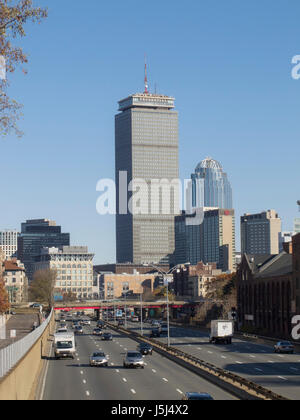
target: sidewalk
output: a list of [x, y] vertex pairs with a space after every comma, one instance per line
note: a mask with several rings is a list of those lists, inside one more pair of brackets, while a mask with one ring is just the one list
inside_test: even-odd
[[[19, 315], [14, 315], [10, 318], [6, 324], [6, 339], [0, 339], [0, 349], [2, 349], [21, 339], [32, 331], [32, 327], [35, 321], [39, 327], [40, 323], [38, 314], [17, 314]], [[13, 339], [10, 338], [10, 330], [16, 330], [17, 336]]]

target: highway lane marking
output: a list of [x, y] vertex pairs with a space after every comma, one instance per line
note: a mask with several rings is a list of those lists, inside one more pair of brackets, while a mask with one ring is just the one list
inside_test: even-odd
[[228, 359], [224, 356], [221, 356], [222, 359]]
[[287, 378], [280, 376], [278, 376], [278, 378], [283, 380], [285, 381], [289, 380]]
[[268, 361], [268, 363], [274, 364], [276, 362], [272, 361]]
[[86, 395], [89, 396], [90, 396], [90, 395], [89, 391], [86, 391]]
[[116, 369], [116, 372], [119, 373], [120, 372], [119, 369]]
[[136, 391], [133, 389], [131, 389], [131, 392], [134, 394], [136, 394]]
[[162, 377], [163, 381], [168, 382], [168, 379], [164, 378], [163, 379]]
[[236, 361], [236, 363], [242, 365], [243, 363], [239, 361]]
[[252, 355], [249, 355], [250, 358], [254, 358], [255, 360], [256, 356]]
[[87, 383], [86, 380], [83, 380], [83, 384], [86, 384]]
[[158, 372], [154, 369], [152, 369], [153, 374], [154, 373], [156, 373]]
[[259, 372], [263, 372], [264, 371], [258, 368], [255, 368], [255, 370]]
[[179, 389], [175, 390], [182, 395], [184, 393]]
[[82, 371], [79, 373], [82, 375], [85, 373]]
[[213, 352], [209, 351], [208, 352], [209, 354], [213, 354]]
[[289, 368], [294, 371], [299, 371], [299, 369], [292, 367]]
[[125, 383], [127, 382], [127, 379], [126, 378], [122, 378]]

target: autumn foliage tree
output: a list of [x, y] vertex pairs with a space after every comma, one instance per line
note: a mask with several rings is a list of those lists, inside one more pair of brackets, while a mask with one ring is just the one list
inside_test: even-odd
[[9, 310], [10, 306], [9, 301], [9, 297], [7, 292], [5, 288], [4, 282], [2, 278], [0, 278], [0, 314], [3, 314]]
[[[6, 75], [14, 72], [18, 66], [22, 66], [28, 62], [27, 56], [20, 47], [14, 45], [13, 41], [26, 36], [25, 25], [29, 22], [36, 22], [40, 23], [43, 19], [47, 17], [47, 10], [42, 8], [33, 6], [33, 0], [0, 0], [0, 62], [2, 69], [5, 67]], [[17, 126], [17, 122], [20, 117], [20, 111], [22, 106], [8, 96], [7, 91], [9, 84], [7, 77], [3, 77], [3, 70], [0, 82], [0, 135], [3, 136], [13, 132], [19, 136], [23, 135]], [[25, 69], [22, 70], [26, 73]]]

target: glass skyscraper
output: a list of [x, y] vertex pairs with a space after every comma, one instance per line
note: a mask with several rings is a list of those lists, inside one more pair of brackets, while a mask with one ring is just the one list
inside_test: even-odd
[[192, 174], [192, 205], [194, 208], [213, 207], [223, 209], [233, 209], [232, 189], [226, 173], [224, 172], [220, 163], [210, 158], [205, 158], [197, 167], [194, 174]]
[[70, 246], [70, 233], [61, 233], [61, 227], [57, 226], [55, 222], [45, 219], [38, 219], [36, 220], [28, 220], [24, 223], [21, 224], [21, 232], [18, 238], [18, 257], [24, 264], [27, 276], [29, 281], [33, 280], [34, 266], [37, 256], [39, 256], [43, 247], [51, 248], [53, 247], [58, 248], [62, 246]]

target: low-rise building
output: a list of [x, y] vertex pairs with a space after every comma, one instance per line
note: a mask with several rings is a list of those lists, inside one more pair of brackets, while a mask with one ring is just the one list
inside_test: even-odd
[[237, 273], [238, 281], [238, 315], [240, 327], [251, 329], [261, 334], [272, 336], [278, 338], [291, 338], [291, 321], [296, 309], [294, 288], [293, 271], [293, 256], [284, 251], [278, 255], [254, 255], [244, 254], [242, 261]]
[[156, 276], [152, 274], [123, 274], [105, 273], [101, 273], [100, 276], [100, 289], [103, 299], [107, 300], [121, 298], [127, 296], [142, 295], [146, 293], [147, 291], [152, 293], [154, 289], [154, 284]]
[[3, 262], [3, 276], [5, 287], [8, 293], [9, 297], [10, 303], [17, 304], [27, 301], [28, 295], [28, 281], [25, 272], [25, 267], [21, 262], [16, 259], [11, 259]]
[[196, 298], [205, 298], [207, 294], [207, 290], [210, 282], [218, 276], [222, 274], [222, 270], [217, 269], [217, 264], [215, 263], [204, 264], [203, 262], [200, 262], [196, 265], [185, 265], [178, 268], [173, 274], [174, 278], [174, 284], [175, 294], [178, 296]]

